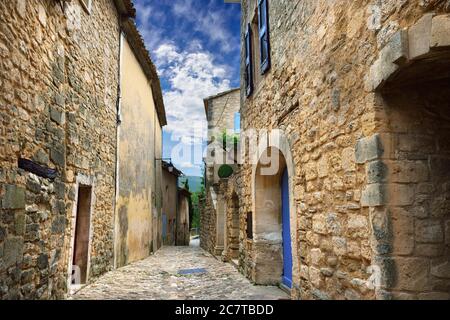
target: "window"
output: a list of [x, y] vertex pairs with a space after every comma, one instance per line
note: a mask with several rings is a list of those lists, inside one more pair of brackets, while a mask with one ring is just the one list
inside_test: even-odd
[[234, 132], [235, 134], [239, 134], [240, 132], [241, 125], [240, 114], [238, 111], [236, 114], [235, 112], [234, 119]]
[[271, 65], [270, 60], [270, 46], [268, 20], [268, 0], [254, 0], [258, 5], [249, 10], [254, 10], [252, 16], [250, 17], [250, 22], [247, 26], [247, 30], [245, 34], [245, 77], [246, 93], [247, 97], [251, 96], [253, 92], [258, 90], [260, 84], [263, 79], [263, 75], [269, 70]]
[[252, 216], [252, 212], [247, 212], [247, 227], [246, 232], [248, 241], [253, 239], [253, 225]]
[[246, 93], [247, 97], [251, 95], [253, 91], [253, 82], [252, 61], [252, 43], [251, 39], [252, 33], [250, 24], [247, 25], [247, 30], [245, 36], [245, 73], [245, 77]]
[[92, 1], [94, 0], [80, 0], [81, 3], [84, 9], [90, 14], [92, 9]]
[[268, 18], [268, 4], [267, 0], [258, 0], [258, 10], [259, 32], [260, 59], [261, 74], [263, 74], [269, 70], [270, 66], [270, 45], [269, 41]]

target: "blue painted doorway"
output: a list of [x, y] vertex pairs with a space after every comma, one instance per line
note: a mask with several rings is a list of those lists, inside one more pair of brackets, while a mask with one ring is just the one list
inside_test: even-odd
[[282, 228], [283, 250], [283, 278], [282, 280], [283, 284], [289, 288], [292, 288], [292, 255], [291, 238], [290, 225], [289, 184], [288, 171], [286, 168], [282, 177], [281, 189], [282, 197]]

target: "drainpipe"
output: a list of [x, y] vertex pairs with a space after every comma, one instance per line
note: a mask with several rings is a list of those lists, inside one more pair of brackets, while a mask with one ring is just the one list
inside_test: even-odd
[[[124, 35], [120, 27], [119, 34], [119, 55], [118, 78], [117, 93], [116, 110], [117, 114], [116, 123], [116, 152], [115, 175], [115, 194], [113, 206], [114, 218], [113, 216], [114, 234], [113, 248], [114, 262], [114, 269], [118, 268], [117, 267], [117, 255], [116, 248], [117, 250], [118, 231], [116, 227], [116, 219], [118, 212], [117, 206], [119, 195], [119, 145], [121, 117], [121, 104], [122, 98], [121, 85], [122, 69], [123, 45]], [[120, 25], [120, 16], [119, 18], [119, 27]]]

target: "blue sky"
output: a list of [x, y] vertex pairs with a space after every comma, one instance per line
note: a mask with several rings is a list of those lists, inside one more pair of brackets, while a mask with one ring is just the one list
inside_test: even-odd
[[203, 102], [204, 98], [232, 88], [239, 87], [240, 25], [240, 4], [224, 3], [224, 0], [134, 0], [137, 11], [137, 25], [145, 40], [147, 47], [158, 70], [162, 85], [168, 122], [163, 134], [164, 157], [172, 157], [174, 164], [187, 175], [202, 175], [202, 154], [205, 144], [207, 127]]

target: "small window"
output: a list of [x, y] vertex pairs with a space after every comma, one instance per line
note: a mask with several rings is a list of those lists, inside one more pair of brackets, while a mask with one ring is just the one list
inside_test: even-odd
[[84, 9], [90, 14], [92, 9], [92, 1], [94, 0], [80, 0], [81, 3]]
[[246, 232], [248, 241], [253, 239], [253, 223], [252, 218], [253, 220], [252, 212], [247, 212], [247, 217], [246, 221], [247, 223], [247, 227]]
[[241, 117], [239, 112], [236, 112], [234, 116], [234, 132], [235, 134], [239, 134], [241, 129]]

